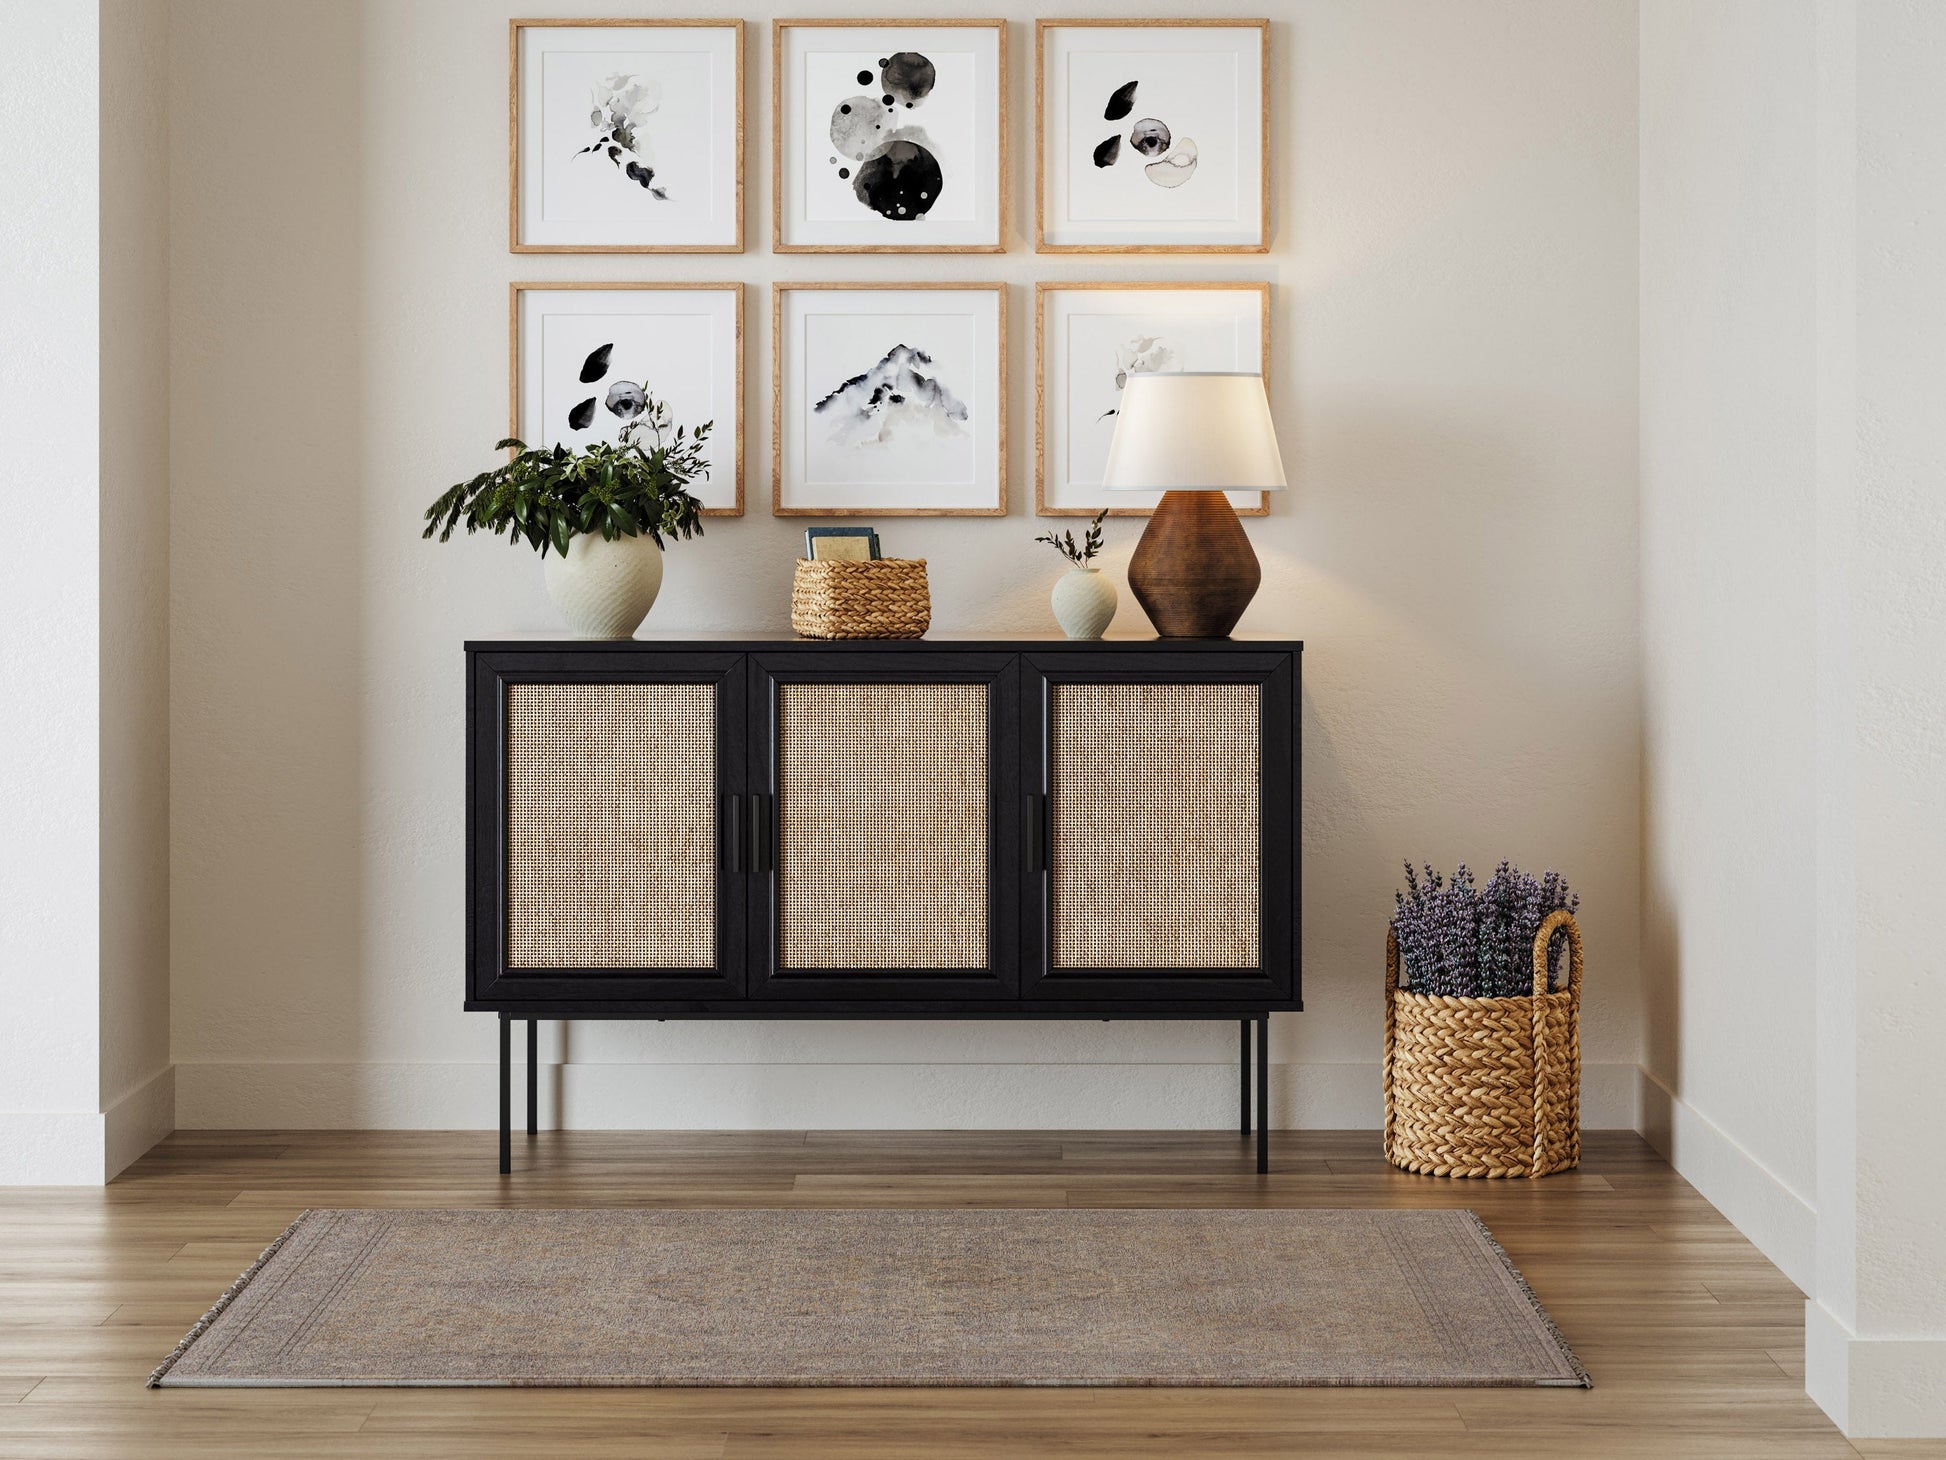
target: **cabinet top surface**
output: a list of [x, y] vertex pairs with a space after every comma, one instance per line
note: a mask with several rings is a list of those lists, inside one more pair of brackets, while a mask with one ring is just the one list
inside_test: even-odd
[[1112, 637], [1099, 640], [1071, 640], [1057, 634], [1015, 634], [931, 633], [920, 639], [863, 639], [825, 640], [734, 631], [700, 631], [667, 638], [599, 639], [562, 638], [544, 635], [517, 635], [465, 641], [467, 653], [555, 651], [594, 652], [732, 650], [827, 652], [921, 652], [931, 649], [1009, 651], [1031, 650], [1085, 653], [1143, 651], [1198, 652], [1233, 650], [1249, 651], [1302, 652], [1303, 641], [1269, 636], [1216, 639], [1165, 639], [1157, 637]]

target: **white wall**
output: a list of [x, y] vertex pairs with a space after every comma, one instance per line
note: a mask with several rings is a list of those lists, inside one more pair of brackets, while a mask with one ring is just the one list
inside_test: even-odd
[[1831, 625], [1828, 724], [1843, 764], [1834, 789], [1840, 836], [1848, 796], [1851, 830], [1820, 905], [1837, 926], [1820, 1012], [1832, 1026], [1820, 1049], [1820, 1155], [1818, 1288], [1808, 1308], [1807, 1381], [1813, 1395], [1854, 1436], [1946, 1436], [1946, 1142], [1933, 1115], [1946, 1099], [1939, 1033], [1946, 1028], [1946, 966], [1937, 929], [1946, 847], [1946, 523], [1938, 498], [1946, 467], [1938, 420], [1946, 366], [1946, 163], [1946, 98], [1938, 84], [1946, 46], [1946, 11], [1926, 4], [1822, 2], [1818, 8], [1821, 42], [1831, 53], [1821, 98], [1837, 114], [1830, 137], [1853, 150], [1850, 168], [1833, 168], [1831, 206], [1843, 214], [1826, 233], [1842, 250], [1823, 282], [1851, 311], [1849, 336], [1834, 340], [1825, 518], [1832, 537], [1819, 590], [1841, 601]]
[[96, 407], [98, 399], [97, 26], [93, 0], [2, 0], [0, 26], [8, 60], [0, 107], [0, 197], [12, 201], [0, 213], [0, 318], [6, 321], [6, 347], [0, 350], [0, 439], [10, 443], [0, 474], [9, 521], [39, 527], [18, 533], [0, 582], [0, 844], [0, 1003], [7, 1010], [8, 1056], [0, 1061], [0, 1181], [100, 1181], [103, 1162], [97, 1056], [100, 887], [97, 752], [99, 650], [98, 563], [100, 516]]
[[0, 360], [0, 435], [13, 444], [0, 475], [17, 542], [0, 577], [0, 829], [0, 996], [8, 1009], [8, 1057], [0, 1063], [0, 1182], [93, 1183], [113, 1175], [174, 1125], [167, 1022], [167, 541], [167, 263], [162, 251], [168, 173], [165, 96], [167, 10], [130, 0], [0, 4], [0, 41], [13, 66], [0, 96], [0, 198], [0, 314], [9, 328]]
[[[172, 33], [172, 979], [182, 1126], [490, 1124], [492, 1021], [462, 1015], [462, 638], [552, 626], [535, 562], [488, 543], [421, 544], [418, 513], [441, 487], [484, 462], [505, 425], [506, 283], [514, 279], [738, 279], [746, 282], [748, 515], [670, 552], [667, 584], [645, 633], [781, 628], [799, 524], [767, 516], [771, 279], [980, 278], [1012, 284], [1010, 518], [888, 524], [893, 550], [931, 559], [938, 629], [1042, 632], [1058, 560], [1031, 545], [1031, 282], [1067, 278], [1268, 279], [1276, 285], [1272, 392], [1296, 489], [1250, 527], [1267, 579], [1242, 628], [1307, 638], [1304, 717], [1306, 1014], [1276, 1021], [1277, 1119], [1315, 1126], [1377, 1122], [1381, 946], [1400, 857], [1560, 866], [1584, 891], [1591, 964], [1585, 1039], [1591, 1124], [1632, 1124], [1638, 1055], [1635, 506], [1635, 10], [1631, 3], [1274, 3], [1274, 251], [1262, 258], [1037, 258], [1019, 231], [1031, 216], [1031, 11], [1011, 6], [1014, 237], [1004, 257], [780, 257], [769, 254], [769, 7], [701, 0], [689, 10], [748, 19], [748, 252], [739, 257], [516, 257], [505, 252], [505, 12], [474, 4], [275, 5], [181, 0]], [[1228, 1125], [1236, 1031], [1227, 1025], [585, 1024], [546, 1035], [545, 1057], [571, 1060], [550, 1096], [577, 1125]], [[1172, 8], [1103, 1], [1076, 9], [1109, 15]], [[1109, 527], [1117, 573], [1138, 533]], [[522, 2], [522, 15], [587, 8]]]
[[1643, 834], [1644, 1130], [1702, 1190], [1801, 1285], [1810, 1285], [1814, 1242], [1815, 714], [1815, 552], [1817, 249], [1813, 24], [1809, 4], [1649, 0], [1641, 8], [1641, 576], [1644, 707]]
[[1946, 170], [1937, 145], [1946, 117], [1937, 77], [1946, 49], [1946, 10], [1890, 0], [1810, 0], [1773, 4], [1649, 0], [1642, 8], [1642, 359], [1645, 982], [1652, 1090], [1644, 1126], [1692, 1181], [1807, 1290], [1807, 1388], [1851, 1436], [1946, 1435], [1946, 1141], [1936, 1132], [1946, 991], [1935, 923], [1946, 859], [1946, 701], [1946, 521], [1937, 497], [1946, 462], [1937, 427], [1946, 356]]

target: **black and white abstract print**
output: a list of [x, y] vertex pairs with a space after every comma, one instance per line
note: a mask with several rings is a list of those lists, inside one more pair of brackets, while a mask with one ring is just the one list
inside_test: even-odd
[[[1146, 180], [1158, 187], [1174, 190], [1188, 183], [1196, 173], [1199, 157], [1197, 144], [1191, 137], [1174, 135], [1166, 121], [1155, 117], [1141, 117], [1128, 126], [1125, 147], [1140, 160]], [[1136, 111], [1142, 79], [1137, 76], [1115, 87], [1107, 96], [1102, 113], [1104, 121], [1121, 122]], [[1125, 135], [1119, 128], [1093, 147], [1091, 159], [1097, 169], [1115, 166], [1122, 160]]]
[[829, 163], [849, 185], [859, 205], [892, 222], [917, 222], [931, 212], [947, 184], [938, 156], [939, 149], [915, 116], [938, 84], [937, 68], [927, 56], [917, 51], [896, 51], [877, 57], [874, 65], [861, 64], [854, 77], [859, 91], [836, 101], [831, 115]]
[[890, 446], [893, 442], [964, 436], [969, 416], [968, 406], [940, 379], [932, 357], [924, 351], [899, 342], [868, 369], [841, 382], [813, 404], [813, 412], [829, 429], [829, 440], [838, 445], [866, 449]]
[[1121, 414], [1120, 396], [1132, 374], [1172, 372], [1180, 369], [1180, 354], [1176, 346], [1162, 334], [1140, 333], [1129, 337], [1115, 346], [1113, 387], [1116, 394], [1116, 403], [1097, 416], [1097, 423], [1111, 420]]
[[[586, 432], [596, 423], [598, 407], [602, 407], [621, 424], [625, 424], [641, 414], [647, 406], [647, 393], [643, 385], [633, 380], [618, 378], [607, 385], [605, 393], [597, 392], [578, 400], [567, 410], [563, 424], [570, 433]], [[615, 343], [611, 341], [602, 344], [587, 354], [577, 374], [577, 383], [583, 387], [599, 385], [608, 376]]]
[[641, 189], [658, 202], [668, 202], [669, 192], [657, 179], [648, 140], [648, 121], [661, 105], [662, 89], [656, 82], [628, 73], [613, 73], [594, 85], [589, 122], [595, 138], [574, 155], [598, 154], [613, 164], [623, 179]]

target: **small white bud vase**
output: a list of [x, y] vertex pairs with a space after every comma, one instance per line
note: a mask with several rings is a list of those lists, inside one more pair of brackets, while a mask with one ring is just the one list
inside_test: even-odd
[[544, 580], [550, 597], [572, 630], [580, 637], [619, 639], [632, 637], [656, 600], [663, 578], [663, 550], [646, 534], [607, 541], [598, 532], [573, 536], [566, 557], [550, 550], [544, 558]]
[[1093, 567], [1075, 566], [1059, 579], [1052, 590], [1051, 603], [1054, 616], [1067, 637], [1072, 640], [1100, 639], [1117, 610], [1117, 593], [1113, 583]]

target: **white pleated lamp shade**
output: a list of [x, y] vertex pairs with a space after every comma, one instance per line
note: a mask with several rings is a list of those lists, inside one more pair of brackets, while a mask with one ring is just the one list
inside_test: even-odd
[[1277, 490], [1287, 486], [1262, 376], [1254, 373], [1133, 373], [1126, 380], [1107, 457], [1103, 486], [1114, 490]]

